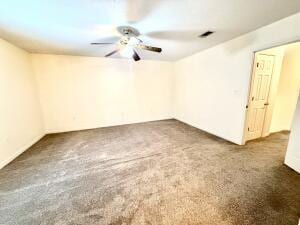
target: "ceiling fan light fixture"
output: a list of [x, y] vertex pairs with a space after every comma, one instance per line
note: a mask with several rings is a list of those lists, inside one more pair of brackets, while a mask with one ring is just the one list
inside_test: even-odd
[[128, 58], [132, 58], [132, 57], [134, 53], [134, 51], [132, 47], [128, 45], [126, 46], [120, 51], [120, 55], [123, 57]]

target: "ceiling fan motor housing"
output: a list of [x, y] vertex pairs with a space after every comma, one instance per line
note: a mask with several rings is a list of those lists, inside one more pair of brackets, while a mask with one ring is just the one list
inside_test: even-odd
[[140, 35], [139, 31], [136, 29], [132, 27], [128, 26], [121, 26], [117, 27], [118, 32], [122, 35], [124, 36], [131, 37], [136, 37]]

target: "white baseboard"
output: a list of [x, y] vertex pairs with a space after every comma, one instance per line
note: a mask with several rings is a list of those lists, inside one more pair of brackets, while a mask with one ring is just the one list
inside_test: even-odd
[[175, 116], [174, 119], [175, 119], [181, 122], [193, 127], [210, 134], [217, 137], [225, 140], [234, 144], [239, 145], [244, 145], [243, 141], [242, 140], [240, 141], [233, 140], [233, 139], [228, 137], [222, 136], [218, 134], [214, 133], [216, 132], [209, 131], [205, 129], [201, 128], [201, 127], [191, 123], [192, 122], [186, 122], [188, 121], [179, 118]]
[[174, 119], [171, 117], [165, 117], [167, 118], [162, 117], [155, 120], [146, 120], [136, 121], [132, 121], [125, 123], [113, 124], [109, 124], [101, 126], [89, 126], [87, 125], [76, 128], [67, 128], [51, 129], [47, 129], [45, 133], [36, 137], [31, 141], [27, 144], [22, 147], [18, 150], [13, 153], [12, 156], [9, 157], [1, 161], [0, 162], [0, 169], [1, 169], [5, 166], [11, 162], [20, 155], [28, 149], [34, 144], [47, 134], [56, 133], [61, 133], [65, 132], [83, 130], [90, 129], [94, 129], [98, 128], [116, 126], [130, 124], [141, 123], [157, 121], [162, 120]]
[[43, 137], [46, 135], [44, 134], [42, 134], [34, 138], [27, 144], [21, 147], [20, 149], [15, 152], [9, 157], [0, 162], [0, 169], [1, 169], [5, 166], [11, 162], [20, 155], [33, 145], [37, 142]]
[[163, 117], [154, 119], [130, 121], [123, 122], [117, 123], [111, 123], [94, 125], [86, 124], [80, 124], [75, 127], [64, 127], [46, 128], [46, 132], [47, 134], [60, 133], [76, 131], [80, 131], [84, 130], [95, 129], [101, 128], [118, 126], [134, 124], [152, 122], [166, 120], [173, 119], [173, 117], [169, 117]]
[[294, 170], [299, 173], [300, 173], [300, 158], [297, 158], [292, 156], [288, 154], [285, 159], [285, 163], [284, 161], [285, 165], [286, 165]]

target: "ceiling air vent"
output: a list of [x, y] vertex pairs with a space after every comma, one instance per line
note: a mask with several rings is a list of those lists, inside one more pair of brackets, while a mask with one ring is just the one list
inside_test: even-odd
[[205, 38], [213, 34], [214, 33], [216, 32], [213, 31], [206, 31], [206, 32], [198, 36], [201, 38]]

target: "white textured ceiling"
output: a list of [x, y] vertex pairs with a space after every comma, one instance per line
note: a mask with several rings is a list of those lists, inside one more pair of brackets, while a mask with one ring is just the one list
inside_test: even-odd
[[[9, 41], [33, 53], [47, 53], [94, 56], [102, 56], [115, 49], [115, 45], [101, 46], [91, 46], [90, 42], [115, 40], [112, 36], [117, 34], [114, 27], [122, 25], [130, 25], [138, 29], [142, 35], [139, 37], [147, 44], [163, 48], [162, 54], [143, 51], [139, 51], [141, 58], [159, 60], [176, 60], [223, 42], [293, 14], [300, 11], [300, 0], [25, 0], [0, 0], [0, 37]], [[215, 34], [206, 39], [200, 39], [196, 36], [208, 30], [214, 30]]]

